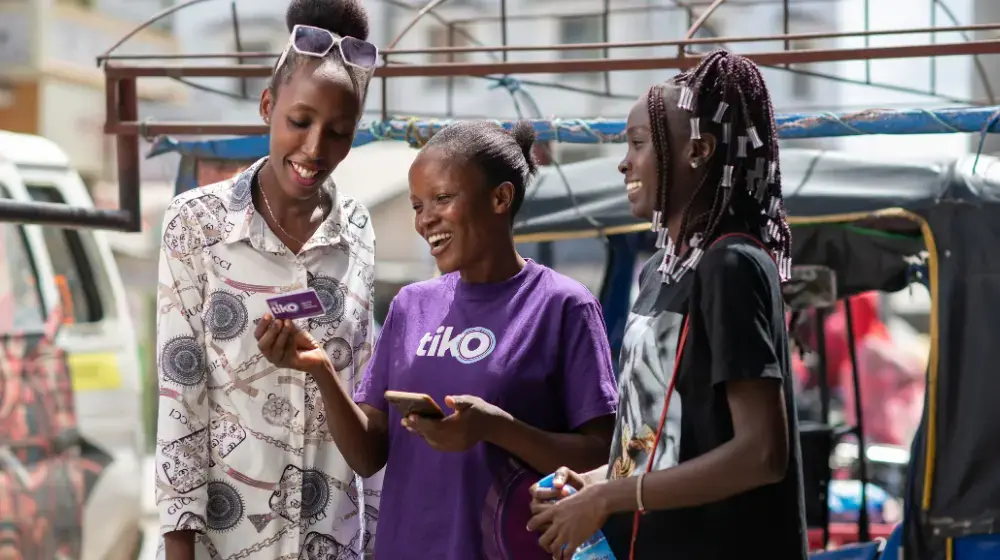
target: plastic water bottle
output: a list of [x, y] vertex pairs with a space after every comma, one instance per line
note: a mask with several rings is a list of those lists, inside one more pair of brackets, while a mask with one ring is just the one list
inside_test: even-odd
[[[614, 555], [602, 531], [599, 530], [577, 548], [572, 557], [572, 560], [616, 560]], [[554, 473], [545, 477], [538, 482], [538, 488], [553, 488]], [[576, 493], [576, 489], [566, 484], [565, 486], [570, 494]]]

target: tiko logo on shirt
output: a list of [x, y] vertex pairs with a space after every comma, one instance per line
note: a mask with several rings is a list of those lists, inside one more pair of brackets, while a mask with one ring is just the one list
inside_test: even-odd
[[420, 340], [416, 355], [424, 357], [443, 357], [448, 353], [461, 363], [468, 364], [477, 362], [487, 357], [494, 349], [496, 345], [496, 337], [489, 329], [482, 327], [470, 327], [452, 338], [453, 327], [439, 326], [434, 334], [428, 332]]

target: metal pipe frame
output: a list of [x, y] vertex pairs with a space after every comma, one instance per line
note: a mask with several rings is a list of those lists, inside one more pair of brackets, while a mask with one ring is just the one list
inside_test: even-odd
[[[670, 0], [673, 5], [639, 5], [615, 8], [609, 12], [616, 15], [633, 14], [646, 14], [681, 11], [691, 15], [695, 8], [704, 8], [709, 6], [716, 0]], [[508, 22], [565, 17], [566, 12], [551, 12], [520, 14], [513, 14], [508, 16]], [[783, 4], [789, 0], [743, 0], [736, 4], [739, 8], [750, 8], [756, 6], [771, 6]], [[492, 15], [475, 17], [458, 18], [450, 20], [453, 24], [461, 24], [478, 23], [495, 19]], [[796, 6], [824, 4], [828, 5], [838, 3], [844, 0], [796, 0]], [[587, 10], [575, 12], [573, 16], [598, 16], [604, 13], [603, 8], [601, 11]]]
[[[378, 69], [383, 77], [450, 76], [526, 73], [599, 72], [689, 68], [697, 64], [700, 55], [687, 55], [680, 57], [633, 59], [604, 59], [584, 60], [491, 62], [385, 66]], [[775, 66], [787, 63], [801, 63], [827, 61], [952, 56], [975, 54], [1000, 54], [1000, 39], [959, 43], [847, 49], [782, 51], [746, 55], [760, 65]], [[250, 135], [267, 133], [267, 127], [261, 124], [187, 123], [143, 123], [109, 112], [105, 132], [109, 134], [124, 134], [132, 136], [183, 135]], [[261, 65], [196, 66], [155, 67], [151, 66], [133, 67], [108, 64], [105, 70], [109, 80], [127, 80], [142, 77], [260, 77], [269, 75], [272, 67]]]
[[[66, 228], [94, 228], [115, 230], [132, 233], [141, 231], [141, 219], [139, 185], [139, 138], [135, 133], [118, 132], [117, 145], [117, 154], [119, 169], [119, 208], [115, 210], [76, 207], [59, 203], [31, 202], [20, 202], [0, 198], [0, 222], [27, 223]], [[138, 103], [135, 78], [108, 80], [107, 110], [109, 115], [117, 115], [122, 119], [135, 122], [138, 118]]]
[[[375, 76], [383, 80], [400, 77], [495, 77], [517, 74], [605, 73], [627, 71], [686, 69], [697, 65], [702, 55], [687, 53], [686, 48], [696, 45], [777, 42], [783, 43], [785, 50], [745, 54], [760, 66], [788, 68], [792, 64], [839, 61], [1000, 54], [1000, 39], [915, 45], [831, 49], [789, 50], [788, 46], [794, 41], [864, 37], [904, 35], [908, 34], [969, 33], [1000, 30], [1000, 24], [956, 25], [949, 27], [921, 27], [902, 29], [819, 33], [788, 33], [758, 36], [698, 38], [693, 37], [726, 0], [674, 0], [673, 5], [658, 8], [687, 11], [689, 28], [682, 40], [617, 42], [598, 43], [542, 46], [517, 45], [445, 47], [418, 49], [395, 49], [396, 45], [425, 16], [449, 26], [453, 24], [434, 11], [448, 0], [428, 0], [422, 7], [404, 6], [416, 12], [411, 20], [383, 51], [383, 65], [376, 69]], [[104, 133], [118, 135], [117, 141], [121, 209], [113, 211], [83, 211], [75, 209], [63, 216], [55, 209], [47, 210], [39, 224], [103, 227], [128, 231], [139, 231], [139, 138], [163, 135], [247, 135], [266, 134], [268, 130], [264, 124], [168, 123], [142, 122], [138, 120], [136, 82], [141, 77], [165, 77], [175, 79], [221, 77], [244, 78], [268, 77], [272, 70], [271, 64], [242, 64], [243, 60], [275, 58], [277, 53], [227, 53], [183, 55], [118, 55], [113, 52], [129, 38], [154, 22], [180, 9], [206, 0], [188, 0], [158, 14], [127, 35], [97, 60], [104, 68], [107, 84], [107, 116]], [[511, 52], [558, 52], [567, 50], [604, 51], [606, 59], [529, 61], [508, 60]], [[408, 63], [400, 59], [408, 55], [457, 54], [461, 53], [486, 53], [491, 60], [470, 62]], [[677, 47], [677, 56], [641, 58], [606, 58], [610, 49]], [[13, 206], [0, 203], [0, 219], [27, 215]], [[237, 64], [199, 65], [189, 61], [207, 59], [233, 59]], [[782, 4], [787, 13], [788, 0], [757, 0], [759, 4]], [[600, 15], [606, 19], [612, 13], [620, 13], [606, 6]], [[501, 25], [519, 17], [503, 13]], [[188, 63], [166, 65], [169, 60], [184, 60]], [[141, 61], [156, 61], [131, 66], [127, 61]], [[388, 111], [383, 86], [383, 114]], [[382, 0], [396, 7], [398, 0]], [[36, 213], [30, 212], [32, 221], [39, 221]], [[803, 0], [818, 3], [838, 0]]]
[[[511, 45], [452, 47], [432, 47], [421, 49], [390, 49], [380, 50], [380, 54], [397, 56], [408, 55], [491, 53], [516, 52], [557, 52], [571, 50], [598, 50], [663, 47], [682, 47], [723, 43], [729, 44], [747, 43], [807, 41], [811, 40], [918, 34], [954, 33], [1000, 31], [1000, 23], [960, 25], [941, 27], [923, 27], [845, 32], [821, 32], [780, 34], [776, 35], [697, 38], [692, 37], [706, 21], [696, 21], [697, 26], [688, 32], [691, 37], [680, 40], [636, 41], [626, 42], [579, 43], [559, 45]], [[161, 60], [246, 59], [277, 58], [281, 53], [251, 52], [223, 52], [217, 53], [175, 54], [153, 55], [147, 54], [119, 55], [107, 54], [100, 57], [100, 61], [109, 62], [136, 60]], [[861, 56], [854, 55], [850, 58], [834, 58], [821, 61], [832, 61], [864, 60], [866, 49], [825, 49], [818, 52], [831, 53], [861, 51]], [[969, 52], [957, 53], [966, 55], [985, 54], [971, 47]], [[392, 64], [387, 63], [378, 70], [392, 68]], [[786, 49], [789, 53], [811, 51], [793, 51]], [[213, 68], [226, 68], [226, 66], [213, 66]], [[170, 66], [174, 68], [185, 66]]]
[[[39, 202], [21, 202], [0, 198], [0, 222], [38, 225], [65, 228], [93, 228], [135, 233], [141, 231], [140, 180], [139, 160], [140, 156], [139, 138], [136, 133], [119, 132], [116, 144], [119, 181], [119, 208], [113, 210], [71, 206], [67, 204]], [[117, 78], [106, 76], [106, 114], [111, 118], [134, 122], [138, 120], [138, 100], [136, 78]], [[157, 21], [181, 9], [208, 0], [189, 0], [164, 10], [137, 26], [114, 44], [108, 52], [112, 52], [131, 38]], [[103, 57], [98, 57], [98, 67], [103, 63]]]
[[[695, 34], [697, 33], [712, 15], [726, 0], [715, 0], [705, 10], [693, 23], [690, 27], [685, 36], [685, 41], [693, 39]], [[713, 38], [712, 41], [719, 41]], [[683, 45], [681, 48], [683, 51]]]
[[[676, 69], [686, 69], [697, 65], [702, 55], [691, 55], [667, 57], [563, 60], [540, 61], [452, 62], [422, 64], [387, 64], [376, 69], [375, 77], [423, 77], [478, 76], [513, 74], [549, 74]], [[836, 49], [820, 49], [750, 53], [743, 55], [762, 66], [775, 66], [787, 64], [862, 60], [915, 58], [989, 54], [1000, 54], [1000, 39], [953, 43]], [[248, 78], [269, 76], [272, 69], [270, 65], [213, 65], [131, 66], [108, 63], [104, 70], [108, 77], [117, 79], [147, 77], [223, 77]], [[575, 50], [604, 48], [602, 44], [582, 45], [568, 47]], [[446, 49], [428, 49], [419, 53], [454, 52]], [[731, 42], [726, 38], [709, 40], [710, 43]], [[778, 41], [785, 40], [782, 35], [768, 39]], [[564, 45], [548, 49], [567, 50]], [[608, 48], [620, 46], [609, 43]]]

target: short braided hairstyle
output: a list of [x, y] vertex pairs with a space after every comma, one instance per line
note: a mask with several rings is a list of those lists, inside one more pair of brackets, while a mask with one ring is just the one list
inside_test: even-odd
[[509, 181], [514, 187], [514, 197], [511, 204], [511, 220], [516, 215], [523, 203], [527, 186], [539, 169], [531, 151], [537, 135], [528, 121], [518, 121], [509, 132], [492, 121], [459, 121], [444, 128], [432, 136], [423, 150], [439, 149], [455, 162], [473, 164], [483, 173], [487, 187], [493, 188]]
[[[759, 68], [745, 57], [720, 49], [705, 56], [696, 68], [678, 75], [665, 84], [652, 86], [647, 97], [652, 139], [658, 163], [658, 185], [654, 229], [666, 229], [667, 214], [675, 202], [685, 204], [677, 237], [680, 247], [697, 233], [706, 243], [718, 235], [720, 226], [728, 213], [746, 222], [751, 234], [757, 236], [778, 263], [782, 281], [790, 276], [791, 234], [782, 198], [777, 129], [770, 96]], [[681, 87], [678, 105], [690, 113], [691, 139], [699, 138], [702, 132], [712, 133], [718, 140], [715, 151], [707, 163], [704, 176], [687, 201], [671, 201], [668, 186], [672, 176], [671, 143], [667, 109], [667, 87]], [[715, 189], [711, 207], [701, 215], [692, 215], [693, 203], [706, 188]], [[679, 261], [678, 249], [669, 245], [675, 254], [665, 257]]]

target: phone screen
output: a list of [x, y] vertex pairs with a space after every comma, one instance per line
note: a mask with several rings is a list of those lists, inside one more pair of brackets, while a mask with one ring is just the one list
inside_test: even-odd
[[407, 416], [414, 414], [425, 418], [436, 419], [440, 419], [444, 417], [443, 413], [438, 408], [430, 406], [424, 402], [414, 402], [410, 403], [401, 403], [397, 404], [397, 408], [399, 408], [402, 415]]

